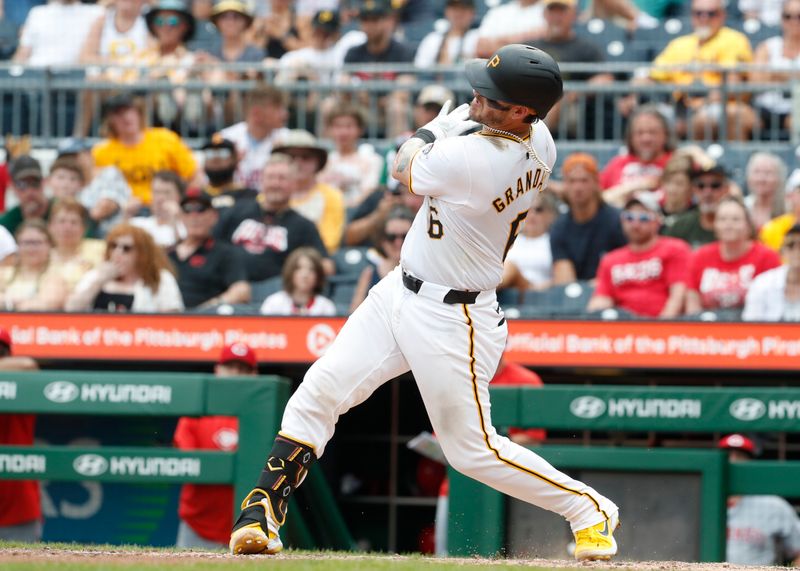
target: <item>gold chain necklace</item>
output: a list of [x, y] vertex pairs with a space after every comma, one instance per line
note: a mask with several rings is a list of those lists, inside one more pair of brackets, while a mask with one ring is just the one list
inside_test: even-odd
[[527, 151], [527, 158], [529, 159], [533, 158], [546, 172], [547, 174], [551, 174], [552, 172], [551, 168], [543, 161], [539, 157], [529, 142], [510, 132], [494, 128], [484, 124], [484, 128], [491, 132], [509, 137], [520, 143]]

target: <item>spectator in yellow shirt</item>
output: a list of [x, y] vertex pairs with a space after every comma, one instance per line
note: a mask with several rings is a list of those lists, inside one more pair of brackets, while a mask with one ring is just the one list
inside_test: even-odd
[[338, 188], [318, 181], [318, 174], [325, 166], [328, 156], [327, 149], [321, 146], [310, 132], [299, 129], [289, 131], [276, 143], [272, 153], [282, 153], [291, 156], [297, 168], [297, 185], [290, 201], [290, 207], [315, 224], [327, 250], [331, 254], [338, 250], [341, 242], [345, 221], [345, 204], [343, 194]]
[[767, 246], [776, 251], [780, 251], [784, 238], [787, 233], [800, 219], [800, 169], [794, 169], [785, 186], [785, 194], [787, 205], [790, 211], [774, 218], [762, 226], [759, 236], [760, 240]]
[[122, 172], [132, 191], [133, 195], [131, 202], [126, 208], [129, 214], [134, 214], [143, 206], [149, 206], [151, 199], [151, 181], [154, 173], [163, 170], [171, 170], [176, 172], [187, 181], [192, 179], [196, 171], [196, 163], [189, 148], [176, 133], [164, 128], [153, 128], [145, 126], [144, 111], [129, 94], [123, 94], [112, 97], [106, 102], [104, 112], [104, 129], [109, 136], [92, 149], [96, 167], [115, 166]]
[[[692, 0], [690, 13], [693, 32], [675, 39], [657, 56], [648, 78], [637, 81], [637, 83], [672, 83], [681, 85], [702, 84], [712, 89], [722, 84], [723, 76], [722, 71], [672, 69], [668, 66], [705, 65], [731, 66], [753, 62], [753, 54], [749, 40], [744, 34], [725, 26], [726, 12], [723, 0]], [[688, 134], [695, 139], [718, 138], [720, 121], [727, 120], [728, 139], [739, 140], [748, 140], [758, 118], [740, 94], [723, 104], [721, 93], [715, 88], [706, 96], [675, 92], [679, 108], [688, 118], [680, 117], [676, 126], [680, 135]], [[742, 74], [729, 73], [726, 80], [728, 85], [742, 82], [746, 79]]]

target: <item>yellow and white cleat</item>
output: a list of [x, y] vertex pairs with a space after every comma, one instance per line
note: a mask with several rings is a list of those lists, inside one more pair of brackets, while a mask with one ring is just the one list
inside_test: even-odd
[[279, 527], [272, 514], [270, 503], [268, 498], [262, 490], [257, 489], [252, 491], [242, 503], [242, 511], [234, 527], [229, 544], [230, 553], [234, 555], [265, 554], [276, 554], [282, 550], [283, 546], [278, 533]]
[[617, 512], [609, 518], [593, 526], [575, 532], [575, 549], [574, 553], [575, 559], [579, 561], [610, 560], [613, 556], [617, 554], [617, 544], [613, 536], [614, 532], [619, 525], [619, 518]]

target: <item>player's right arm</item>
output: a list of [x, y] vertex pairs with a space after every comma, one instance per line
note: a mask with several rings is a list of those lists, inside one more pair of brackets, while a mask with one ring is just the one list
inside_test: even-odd
[[392, 172], [392, 177], [400, 183], [410, 187], [410, 171], [411, 161], [414, 156], [420, 149], [426, 145], [426, 142], [419, 138], [413, 137], [402, 144], [395, 157]]

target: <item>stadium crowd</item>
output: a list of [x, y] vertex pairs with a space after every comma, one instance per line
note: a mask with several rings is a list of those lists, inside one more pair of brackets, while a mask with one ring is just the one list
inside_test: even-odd
[[[800, 1], [642, 0], [513, 0], [505, 3], [470, 0], [286, 0], [252, 3], [241, 0], [118, 0], [93, 2], [28, 0], [3, 3], [1, 31], [15, 48], [4, 55], [30, 68], [87, 65], [85, 81], [112, 82], [114, 90], [88, 89], [75, 100], [73, 136], [59, 140], [53, 161], [39, 161], [25, 139], [6, 137], [6, 164], [0, 166], [0, 302], [5, 310], [155, 312], [216, 310], [302, 315], [347, 314], [358, 306], [371, 286], [397, 264], [404, 237], [423, 201], [387, 177], [395, 145], [457, 96], [426, 70], [486, 55], [507, 42], [526, 42], [549, 51], [562, 63], [603, 63], [607, 51], [582, 32], [586, 16], [621, 28], [633, 39], [660, 26], [665, 16], [684, 20], [690, 29], [653, 53], [652, 67], [630, 78], [631, 93], [610, 103], [625, 121], [625, 150], [605, 162], [586, 152], [563, 153], [549, 190], [539, 195], [508, 257], [500, 297], [505, 306], [533, 316], [544, 299], [549, 310], [572, 297], [573, 311], [610, 318], [721, 318], [797, 321], [800, 317], [800, 172], [776, 153], [761, 151], [749, 155], [740, 181], [695, 140], [753, 140], [770, 123], [779, 137], [792, 131], [792, 100], [784, 84], [800, 58]], [[609, 102], [598, 93], [579, 102], [570, 91], [546, 119], [549, 124], [588, 133]], [[398, 88], [374, 100], [357, 90], [331, 95], [285, 89], [298, 82], [331, 80], [352, 86], [375, 79], [393, 81]], [[255, 80], [257, 86], [244, 92], [185, 89], [188, 79], [219, 87], [230, 81]], [[565, 73], [565, 79], [598, 86], [621, 80], [615, 72]], [[412, 64], [418, 74], [373, 71], [351, 72], [355, 64]], [[673, 67], [695, 63], [729, 66], [750, 62], [763, 64], [753, 73]], [[747, 81], [775, 86], [751, 98], [720, 88]], [[198, 146], [187, 139], [180, 128], [202, 124], [219, 127]], [[643, 97], [648, 85], [678, 85], [667, 102]], [[771, 35], [752, 45], [740, 22], [755, 22]], [[296, 128], [303, 109], [315, 111], [314, 130]], [[366, 140], [367, 125], [377, 122], [386, 146]], [[159, 92], [138, 92], [137, 83], [167, 85]]]

